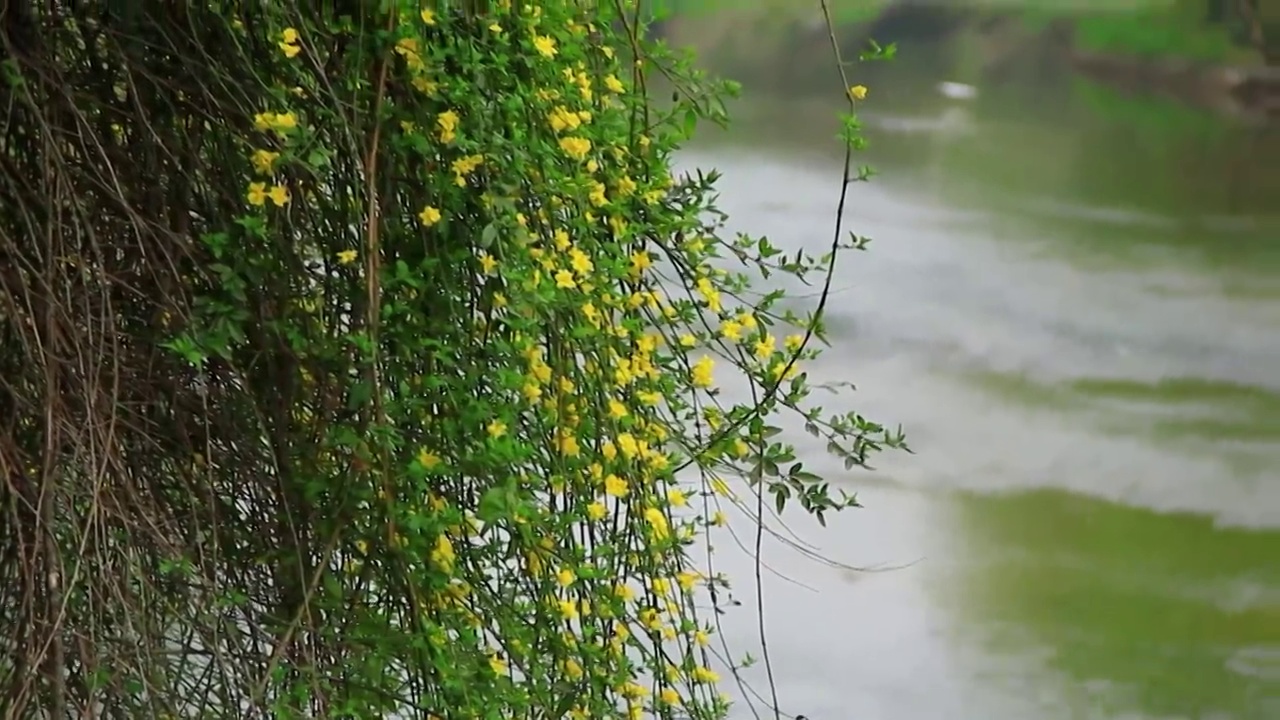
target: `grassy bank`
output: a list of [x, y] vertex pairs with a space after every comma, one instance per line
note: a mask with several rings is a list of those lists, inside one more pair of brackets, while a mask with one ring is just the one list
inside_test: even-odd
[[[784, 20], [801, 20], [810, 19], [816, 21], [821, 18], [821, 5], [819, 0], [655, 0], [653, 7], [660, 13], [672, 13], [693, 17], [702, 17], [722, 13], [740, 13], [753, 14], [767, 13]], [[896, 0], [827, 0], [834, 22], [841, 24], [871, 21]]]
[[1261, 61], [1257, 51], [1243, 42], [1243, 36], [1233, 32], [1236, 20], [1229, 15], [1219, 20], [1212, 19], [1208, 0], [1145, 0], [1114, 6], [1093, 3], [1073, 4], [1043, 0], [1029, 2], [1024, 0], [1020, 13], [1031, 29], [1040, 29], [1055, 21], [1067, 20], [1074, 30], [1074, 42], [1079, 49], [1090, 52], [1149, 57], [1173, 57], [1200, 61], [1247, 64]]
[[[963, 0], [957, 3], [937, 1], [938, 9], [963, 9], [961, 16], [985, 19], [1000, 16], [1016, 18], [1025, 24], [1028, 32], [1035, 33], [1056, 22], [1066, 22], [1073, 28], [1075, 45], [1082, 51], [1143, 57], [1168, 57], [1246, 65], [1261, 62], [1260, 54], [1246, 42], [1242, 21], [1226, 2], [1224, 12], [1214, 13], [1215, 0]], [[775, 31], [796, 22], [819, 22], [822, 16], [820, 0], [656, 0], [652, 7], [659, 13], [697, 21], [699, 26], [741, 23], [744, 18], [767, 19]], [[828, 0], [834, 21], [841, 26], [873, 22], [898, 0]]]

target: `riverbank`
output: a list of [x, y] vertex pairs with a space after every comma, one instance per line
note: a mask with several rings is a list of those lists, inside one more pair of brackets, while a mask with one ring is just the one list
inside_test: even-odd
[[[1105, 12], [1050, 10], [1028, 0], [980, 0], [944, 5], [887, 0], [832, 3], [838, 37], [847, 48], [863, 47], [869, 39], [900, 44], [904, 52], [937, 52], [940, 46], [951, 58], [958, 81], [981, 84], [1021, 73], [1068, 71], [1127, 93], [1159, 95], [1190, 106], [1257, 120], [1280, 117], [1280, 68], [1264, 63], [1264, 34], [1250, 30], [1245, 20], [1226, 13], [1213, 17], [1209, 0], [1177, 0], [1160, 4], [1139, 0]], [[802, 62], [828, 52], [828, 32], [818, 8], [763, 0], [727, 6], [708, 1], [673, 3], [674, 13], [663, 25], [663, 32], [675, 42], [696, 44], [705, 56], [742, 68], [767, 64], [784, 52]], [[772, 67], [772, 75], [789, 84], [805, 79], [785, 76], [788, 68]]]
[[1127, 91], [1156, 93], [1196, 106], [1207, 107], [1220, 112], [1259, 119], [1280, 117], [1280, 68], [1199, 63], [1185, 59], [1165, 57], [1146, 58], [1079, 50], [1074, 50], [1067, 57], [1072, 67], [1089, 78]]

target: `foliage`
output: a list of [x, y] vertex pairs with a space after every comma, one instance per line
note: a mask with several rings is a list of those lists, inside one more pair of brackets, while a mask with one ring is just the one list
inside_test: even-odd
[[[699, 16], [730, 12], [744, 12], [755, 13], [766, 11], [775, 18], [810, 20], [821, 17], [819, 3], [798, 3], [787, 0], [656, 0], [651, 5], [659, 17], [669, 13], [684, 15]], [[841, 0], [830, 2], [830, 10], [833, 21], [839, 24], [861, 22], [876, 18], [893, 0]]]
[[[821, 322], [773, 311], [781, 292], [747, 303], [747, 269], [805, 277], [829, 272], [840, 240], [827, 258], [785, 257], [764, 238], [721, 237], [712, 174], [672, 178], [671, 156], [701, 118], [721, 119], [728, 85], [703, 78], [685, 59], [647, 47], [634, 10], [562, 3], [422, 8], [415, 2], [317, 4], [281, 2], [216, 5], [174, 3], [10, 4], [3, 16], [5, 134], [0, 140], [0, 399], [3, 520], [0, 615], [6, 628], [0, 675], [5, 716], [192, 717], [723, 717], [726, 707], [714, 669], [739, 665], [711, 645], [727, 581], [690, 553], [697, 535], [724, 522], [720, 502], [741, 502], [761, 525], [760, 495], [822, 515], [845, 506], [780, 437], [779, 412], [792, 411], [852, 467], [901, 437], [856, 415], [828, 415], [811, 403], [803, 363], [816, 355]], [[665, 74], [683, 93], [675, 108], [659, 113], [645, 96], [648, 73]], [[741, 400], [718, 388], [731, 378], [746, 382]]]
[[1022, 18], [1032, 29], [1043, 29], [1054, 19], [1067, 19], [1073, 27], [1076, 45], [1085, 50], [1148, 57], [1177, 57], [1206, 62], [1242, 61], [1252, 62], [1260, 59], [1250, 46], [1247, 34], [1242, 28], [1235, 0], [1174, 0], [1170, 2], [1136, 2], [1125, 5], [1078, 5], [1029, 1], [1021, 11]]

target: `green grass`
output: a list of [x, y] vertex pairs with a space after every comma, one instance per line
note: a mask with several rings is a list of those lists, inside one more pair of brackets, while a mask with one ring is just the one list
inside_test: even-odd
[[[817, 0], [812, 2], [791, 0], [655, 0], [653, 6], [659, 14], [669, 12], [690, 16], [697, 16], [725, 12], [757, 14], [763, 12], [776, 13], [785, 18], [818, 18], [821, 8]], [[893, 0], [829, 0], [828, 5], [831, 11], [833, 22], [840, 24], [863, 22], [874, 18]]]
[[1150, 57], [1177, 57], [1207, 62], [1225, 62], [1246, 61], [1253, 58], [1253, 50], [1235, 45], [1224, 27], [1210, 25], [1205, 22], [1206, 9], [1203, 0], [1149, 0], [1125, 3], [1076, 5], [1048, 0], [1023, 0], [1021, 14], [1030, 29], [1042, 29], [1055, 19], [1067, 18], [1073, 21], [1078, 47], [1088, 51]]
[[[1224, 27], [1205, 24], [1205, 0], [1096, 0], [1089, 2], [1074, 0], [968, 0], [960, 3], [962, 7], [989, 12], [1007, 13], [1021, 18], [1031, 32], [1041, 30], [1056, 19], [1070, 19], [1075, 27], [1078, 46], [1087, 51], [1145, 57], [1176, 57], [1208, 62], [1251, 62], [1257, 59], [1254, 50], [1234, 44]], [[782, 20], [816, 20], [821, 16], [818, 0], [653, 0], [651, 7], [657, 14], [674, 13], [687, 17], [705, 17], [718, 14], [759, 16], [767, 14]], [[840, 25], [861, 23], [875, 19], [893, 0], [828, 0], [834, 22]]]
[[1204, 25], [1196, 25], [1169, 13], [1148, 12], [1135, 14], [1114, 14], [1082, 18], [1076, 22], [1077, 41], [1083, 49], [1101, 52], [1110, 52], [1153, 57], [1169, 55], [1210, 62], [1228, 60], [1237, 49], [1223, 29]]

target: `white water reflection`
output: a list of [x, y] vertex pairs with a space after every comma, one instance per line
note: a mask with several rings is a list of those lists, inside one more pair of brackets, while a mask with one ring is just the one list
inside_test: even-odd
[[[763, 572], [766, 626], [782, 710], [813, 718], [1004, 719], [1212, 717], [1261, 720], [1280, 632], [1267, 608], [1280, 602], [1274, 573], [1257, 564], [1212, 575], [1171, 573], [1165, 565], [1101, 564], [1103, 557], [1064, 536], [1061, 549], [1010, 547], [998, 554], [970, 540], [973, 529], [955, 524], [957, 498], [1046, 489], [1098, 500], [1091, 508], [1133, 508], [1135, 528], [1164, 527], [1161, 513], [1207, 514], [1216, 527], [1280, 529], [1280, 448], [1264, 439], [1197, 437], [1161, 443], [1146, 429], [1163, 422], [1233, 421], [1245, 389], [1221, 403], [1209, 397], [1087, 397], [1068, 389], [1073, 381], [1159, 388], [1169, 378], [1280, 389], [1280, 305], [1231, 294], [1214, 276], [1153, 251], [1143, 264], [1099, 267], [1065, 257], [1059, 247], [1087, 222], [1136, 233], [1163, 232], [1186, 222], [1153, 213], [1024, 195], [992, 198], [964, 209], [944, 203], [932, 185], [856, 184], [846, 228], [875, 239], [869, 252], [842, 255], [826, 317], [835, 345], [809, 371], [814, 381], [853, 381], [860, 388], [831, 411], [855, 410], [880, 422], [905, 425], [915, 454], [877, 457], [878, 473], [846, 473], [796, 427], [787, 432], [807, 467], [854, 491], [867, 507], [832, 517], [825, 531], [801, 516], [800, 535], [836, 561], [861, 566], [910, 565], [890, 572], [852, 573], [815, 564], [775, 540], [765, 540], [764, 561], [794, 582]], [[833, 154], [723, 147], [685, 155], [684, 166], [723, 171], [721, 208], [734, 220], [731, 229], [765, 235], [782, 250], [822, 253], [830, 246], [841, 171]], [[1131, 671], [1123, 635], [1075, 605], [1043, 610], [1060, 625], [1044, 628], [996, 615], [974, 616], [972, 586], [984, 577], [1016, 588], [1021, 568], [1041, 568], [1047, 578], [1028, 581], [1028, 603], [1065, 602], [1091, 586], [1121, 614], [1143, 606], [1195, 614], [1185, 627], [1172, 620], [1142, 632], [1164, 633], [1149, 662], [1174, 674], [1162, 682], [1157, 669]], [[744, 604], [725, 617], [732, 648], [758, 652], [752, 561], [734, 542], [717, 534], [718, 568], [730, 574]], [[1206, 215], [1197, 222], [1219, 233], [1249, 232], [1267, 218]], [[1199, 636], [1209, 628], [1231, 629], [1249, 616], [1262, 624], [1213, 642]], [[1133, 547], [1116, 546], [1119, 553], [1161, 552], [1161, 539], [1135, 535]], [[807, 296], [790, 307], [801, 314], [814, 306], [813, 289], [794, 284], [787, 289]], [[1098, 670], [1062, 671], [1087, 652], [1097, 653]], [[942, 182], [928, 160], [912, 166], [912, 179]], [[1044, 395], [1038, 405], [1015, 402], [1003, 388]], [[757, 690], [767, 687], [763, 667], [747, 673]], [[1237, 540], [1207, 538], [1225, 548]]]
[[[986, 695], [978, 705], [988, 707], [1002, 695], [972, 680], [982, 666], [956, 656], [960, 650], [949, 646], [947, 620], [938, 617], [924, 581], [930, 571], [918, 564], [895, 570], [859, 573], [800, 558], [794, 549], [767, 537], [762, 552], [766, 635], [782, 710], [815, 718], [925, 718], [963, 715], [975, 691]], [[924, 494], [879, 487], [861, 495], [873, 511], [849, 511], [830, 520], [826, 529], [816, 533], [812, 520], [800, 520], [792, 529], [830, 558], [847, 564], [872, 566], [943, 561], [944, 538], [930, 531], [934, 505]], [[735, 597], [745, 604], [724, 615], [724, 629], [733, 650], [762, 658], [755, 606], [754, 562], [721, 530], [711, 536], [717, 552], [717, 568], [735, 580]], [[744, 670], [743, 677], [754, 688], [766, 693], [767, 677], [763, 664]], [[740, 512], [729, 513], [732, 528], [750, 528], [750, 522]], [[734, 717], [750, 717], [745, 706]]]

